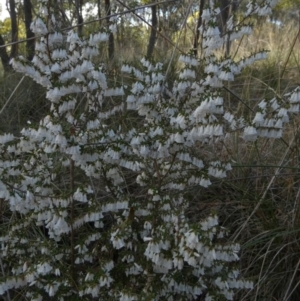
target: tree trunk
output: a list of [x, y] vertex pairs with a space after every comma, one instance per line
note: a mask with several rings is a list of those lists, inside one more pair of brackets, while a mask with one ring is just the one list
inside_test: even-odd
[[[222, 35], [224, 35], [225, 34], [227, 29], [226, 27], [226, 23], [228, 20], [237, 9], [238, 7], [238, 1], [236, 0], [231, 1], [229, 0], [220, 0], [219, 3], [221, 12], [220, 15], [220, 30]], [[228, 36], [225, 47], [225, 55], [226, 57], [229, 56], [231, 45], [230, 38], [229, 34]]]
[[99, 21], [100, 28], [102, 26], [101, 15], [101, 7], [100, 0], [97, 0], [97, 13]]
[[199, 39], [199, 28], [202, 24], [202, 15], [204, 7], [205, 1], [206, 0], [200, 0], [199, 7], [199, 12], [197, 24], [196, 33], [194, 39], [194, 55], [197, 56], [197, 52]]
[[78, 29], [78, 36], [80, 36], [81, 38], [83, 31], [83, 25], [82, 8], [82, 0], [75, 0], [76, 17], [77, 21]]
[[6, 48], [7, 47], [1, 47], [5, 45], [5, 43], [1, 34], [0, 34], [0, 56], [3, 67], [5, 72], [8, 72], [12, 70], [12, 69], [9, 63], [10, 59], [7, 53]]
[[13, 42], [17, 42], [18, 40], [18, 32], [17, 17], [15, 9], [15, 0], [9, 0], [9, 3], [10, 11], [9, 11], [11, 19], [11, 31], [12, 37], [11, 42], [15, 44], [12, 44], [11, 47], [10, 58], [13, 58], [17, 56], [18, 50], [18, 44]]
[[27, 57], [27, 59], [31, 61], [33, 59], [35, 51], [35, 46], [34, 33], [31, 31], [30, 26], [32, 22], [32, 5], [31, 0], [24, 0], [24, 12], [25, 20], [26, 38], [28, 39], [26, 43]]
[[[114, 36], [112, 32], [111, 31], [109, 35], [108, 50], [108, 55], [110, 60], [112, 60], [114, 56]], [[111, 9], [110, 0], [105, 0], [105, 6], [106, 16], [112, 15], [111, 14]], [[108, 18], [107, 18], [107, 24], [109, 27], [110, 23], [110, 19]]]
[[157, 7], [158, 6], [154, 5], [152, 6], [151, 7], [151, 31], [148, 45], [147, 50], [147, 58], [151, 58], [153, 54], [155, 44], [157, 36], [157, 28], [158, 24], [157, 13]]
[[226, 23], [230, 16], [230, 12], [231, 2], [230, 0], [221, 0], [220, 3], [220, 11], [221, 9], [220, 16], [220, 23], [221, 34], [224, 34], [226, 30]]

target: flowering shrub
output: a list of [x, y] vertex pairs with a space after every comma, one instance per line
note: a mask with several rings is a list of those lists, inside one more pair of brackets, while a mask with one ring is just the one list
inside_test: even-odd
[[[203, 12], [204, 25], [199, 29], [202, 35], [202, 56], [199, 60], [191, 55], [181, 55], [179, 61], [183, 66], [176, 80], [168, 87], [163, 65], [142, 59], [140, 70], [125, 63], [120, 70], [135, 79], [132, 85], [109, 84], [104, 66], [94, 63], [93, 59], [98, 55], [99, 44], [108, 41], [109, 31], [104, 30], [81, 40], [73, 30], [66, 36], [62, 33], [46, 1], [41, 1], [40, 17], [34, 21], [31, 28], [39, 38], [34, 59], [31, 63], [21, 58], [12, 61], [14, 68], [32, 78], [47, 89], [46, 97], [51, 103], [49, 115], [44, 117], [37, 126], [32, 125], [22, 130], [19, 138], [7, 133], [0, 137], [1, 158], [0, 163], [0, 196], [9, 206], [12, 213], [9, 226], [3, 224], [0, 238], [2, 275], [0, 279], [0, 294], [21, 293], [26, 300], [48, 300], [50, 296], [58, 300], [89, 300], [93, 299], [114, 300], [193, 300], [200, 296], [208, 300], [233, 300], [235, 290], [253, 288], [250, 281], [241, 279], [233, 262], [238, 260], [239, 244], [225, 243], [226, 230], [219, 225], [217, 216], [212, 215], [196, 224], [189, 221], [185, 214], [188, 204], [189, 188], [195, 186], [209, 187], [212, 178], [224, 178], [231, 167], [230, 162], [221, 161], [217, 153], [213, 155], [201, 151], [207, 144], [215, 146], [231, 131], [241, 130], [245, 140], [254, 141], [259, 137], [280, 138], [284, 124], [289, 121], [288, 112], [299, 112], [300, 94], [299, 89], [286, 96], [285, 100], [262, 101], [253, 120], [246, 120], [225, 110], [222, 94], [223, 81], [231, 81], [245, 67], [266, 57], [266, 52], [259, 52], [239, 61], [229, 58], [218, 58], [214, 52], [228, 40], [238, 39], [252, 32], [250, 23], [236, 24], [229, 18], [227, 36], [221, 36], [216, 22], [219, 9], [211, 4]], [[264, 1], [260, 5], [255, 1], [251, 1], [245, 16], [245, 23], [254, 15], [268, 15], [276, 1]]]

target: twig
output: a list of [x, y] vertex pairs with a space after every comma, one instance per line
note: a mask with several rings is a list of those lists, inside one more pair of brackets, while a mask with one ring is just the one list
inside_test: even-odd
[[0, 116], [2, 114], [9, 102], [16, 91], [22, 82], [24, 80], [25, 76], [23, 76], [16, 87], [15, 88], [10, 96], [2, 108], [0, 112]]
[[223, 89], [224, 89], [236, 98], [242, 103], [244, 103], [242, 104], [248, 108], [248, 109], [254, 113], [254, 110], [243, 101], [238, 95], [228, 88], [223, 85]]
[[[179, 51], [182, 53], [184, 53], [185, 52], [178, 48], [178, 43], [175, 44], [168, 38], [158, 30], [156, 28], [152, 28], [154, 27], [142, 17], [137, 14], [133, 11], [132, 12], [133, 14], [141, 20], [147, 25], [155, 30], [157, 34], [164, 38], [169, 43]], [[131, 11], [130, 10], [128, 6], [126, 4], [119, 0], [116, 0], [116, 1], [127, 9], [128, 9], [127, 12]], [[165, 2], [157, 2], [159, 3], [155, 3], [151, 4], [151, 6], [156, 5], [162, 4]], [[173, 0], [174, 2], [179, 0]]]

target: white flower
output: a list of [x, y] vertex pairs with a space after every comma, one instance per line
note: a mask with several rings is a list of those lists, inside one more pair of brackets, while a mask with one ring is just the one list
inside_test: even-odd
[[208, 178], [204, 178], [202, 177], [199, 184], [204, 187], [207, 188], [210, 184], [211, 186], [211, 182]]
[[121, 72], [127, 73], [131, 73], [132, 71], [132, 67], [131, 67], [128, 65], [122, 65], [121, 70]]
[[218, 27], [217, 26], [213, 27], [209, 26], [211, 27], [208, 27], [208, 28], [204, 34], [207, 37], [211, 37], [220, 36], [220, 32]]
[[56, 276], [60, 276], [61, 274], [59, 269], [57, 267], [55, 270], [55, 274]]
[[265, 6], [257, 10], [258, 11], [258, 15], [261, 16], [266, 16], [271, 14], [272, 12], [271, 6], [270, 8], [268, 5], [265, 5]]
[[88, 272], [85, 278], [85, 281], [90, 281], [94, 279], [94, 275], [92, 273]]
[[48, 293], [50, 297], [54, 296], [55, 295], [54, 288], [52, 285], [49, 285], [48, 289]]
[[63, 37], [61, 33], [59, 32], [54, 32], [54, 33], [49, 35], [48, 38], [48, 42], [50, 45], [54, 44], [58, 45], [56, 44], [61, 44], [63, 41]]
[[157, 201], [161, 200], [160, 196], [159, 195], [155, 195], [152, 197], [152, 201]]
[[60, 73], [61, 72], [60, 67], [58, 63], [54, 63], [56, 64], [52, 65], [51, 70], [51, 72], [58, 73]]
[[257, 112], [253, 120], [253, 122], [256, 126], [260, 126], [264, 124], [265, 120], [264, 121], [265, 116], [266, 115], [260, 112]]
[[50, 265], [46, 262], [47, 263], [39, 264], [37, 266], [37, 273], [42, 275], [46, 275], [47, 274], [52, 270], [52, 266]]
[[95, 46], [97, 43], [101, 42], [105, 42], [109, 40], [109, 34], [104, 32], [100, 33], [98, 33], [93, 36], [93, 44], [92, 42], [90, 45], [93, 45], [94, 42]]
[[13, 140], [14, 140], [14, 135], [12, 134], [3, 134], [5, 135], [0, 135], [0, 143], [3, 144], [4, 144]]
[[[144, 224], [144, 229], [149, 230], [153, 229], [152, 228], [152, 224], [148, 221], [147, 220]], [[144, 239], [145, 241], [145, 238]]]
[[205, 71], [208, 73], [212, 73], [217, 74], [219, 71], [219, 66], [215, 64], [211, 63], [210, 63], [205, 67]]
[[300, 108], [299, 104], [295, 104], [297, 105], [291, 105], [288, 110], [290, 112], [294, 113], [298, 113]]
[[243, 139], [246, 141], [253, 141], [257, 140], [257, 133], [256, 128], [255, 128], [252, 126], [247, 126], [244, 130]]
[[206, 21], [209, 21], [211, 18], [211, 10], [208, 8], [204, 9], [203, 10], [202, 15], [202, 19]]
[[193, 232], [189, 232], [185, 234], [186, 238], [187, 246], [192, 249], [195, 248], [199, 241], [199, 239], [197, 235]]
[[299, 103], [300, 101], [300, 90], [297, 88], [291, 95], [289, 100], [291, 104], [292, 102], [292, 104]]
[[60, 147], [64, 147], [67, 146], [67, 141], [65, 137], [63, 135], [59, 133], [55, 138], [55, 139], [54, 143], [60, 146]]
[[182, 270], [183, 268], [184, 263], [182, 258], [178, 257], [175, 257], [173, 260], [174, 268], [177, 268], [178, 270]]
[[49, 89], [46, 95], [46, 99], [47, 98], [53, 102], [54, 103], [58, 103], [58, 102], [60, 99], [64, 94], [59, 88], [55, 87], [54, 89]]
[[30, 27], [31, 31], [37, 35], [38, 36], [42, 35], [46, 35], [48, 32], [47, 28], [43, 21], [39, 18], [36, 19], [36, 20], [31, 23]]
[[197, 58], [196, 60], [195, 58], [188, 56], [180, 55], [179, 60], [180, 61], [192, 66], [197, 66], [198, 64]]
[[252, 34], [252, 27], [248, 25], [247, 26], [243, 26], [241, 27], [240, 32], [244, 35], [248, 35]]
[[215, 108], [215, 103], [209, 99], [205, 99], [207, 100], [202, 101], [199, 107], [194, 111], [192, 116], [196, 118], [200, 118], [205, 116], [205, 115], [209, 113], [213, 113], [214, 112], [216, 107]]
[[232, 73], [227, 71], [221, 71], [220, 76], [219, 74], [219, 79], [222, 80], [229, 81], [233, 81], [234, 79], [234, 77]]
[[265, 52], [259, 52], [255, 54], [254, 57], [255, 60], [263, 60], [267, 58], [267, 53]]
[[60, 235], [64, 233], [68, 233], [70, 230], [70, 228], [66, 222], [64, 218], [60, 217], [54, 225], [53, 228], [54, 232], [55, 230], [56, 235]]
[[116, 249], [120, 249], [125, 246], [125, 243], [123, 239], [121, 238], [117, 238], [112, 236], [111, 238], [111, 242], [112, 242], [114, 248]]
[[184, 69], [183, 72], [182, 71], [179, 75], [179, 78], [184, 79], [190, 78], [194, 78], [196, 77], [195, 72], [194, 70], [188, 69]]
[[74, 200], [76, 200], [80, 202], [84, 203], [88, 202], [86, 194], [81, 191], [80, 190], [78, 187], [77, 189], [73, 196]]

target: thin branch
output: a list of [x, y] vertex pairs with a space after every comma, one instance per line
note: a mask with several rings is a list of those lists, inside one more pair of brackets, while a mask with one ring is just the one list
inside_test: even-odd
[[3, 107], [2, 108], [0, 112], [0, 116], [2, 114], [8, 104], [12, 98], [12, 97], [22, 82], [24, 80], [25, 76], [23, 76], [16, 87], [15, 87], [14, 91], [13, 91]]
[[[163, 34], [156, 28], [155, 28], [148, 22], [142, 17], [137, 14], [133, 11], [132, 12], [135, 16], [141, 20], [152, 29], [156, 31], [156, 33], [166, 40], [166, 41], [174, 47], [180, 52], [183, 54], [185, 52], [178, 48], [178, 42], [175, 44], [168, 38]], [[128, 12], [130, 11], [129, 7], [121, 1], [120, 0], [116, 0], [117, 2], [126, 8]], [[164, 4], [164, 2], [160, 2], [156, 3], [152, 3], [151, 6], [162, 4]], [[174, 0], [172, 1], [166, 1], [169, 2], [175, 2], [179, 0]]]
[[243, 103], [243, 105], [247, 107], [250, 111], [254, 113], [254, 110], [249, 106], [236, 94], [231, 90], [225, 86], [223, 86], [223, 90], [224, 89], [236, 98], [242, 103]]

